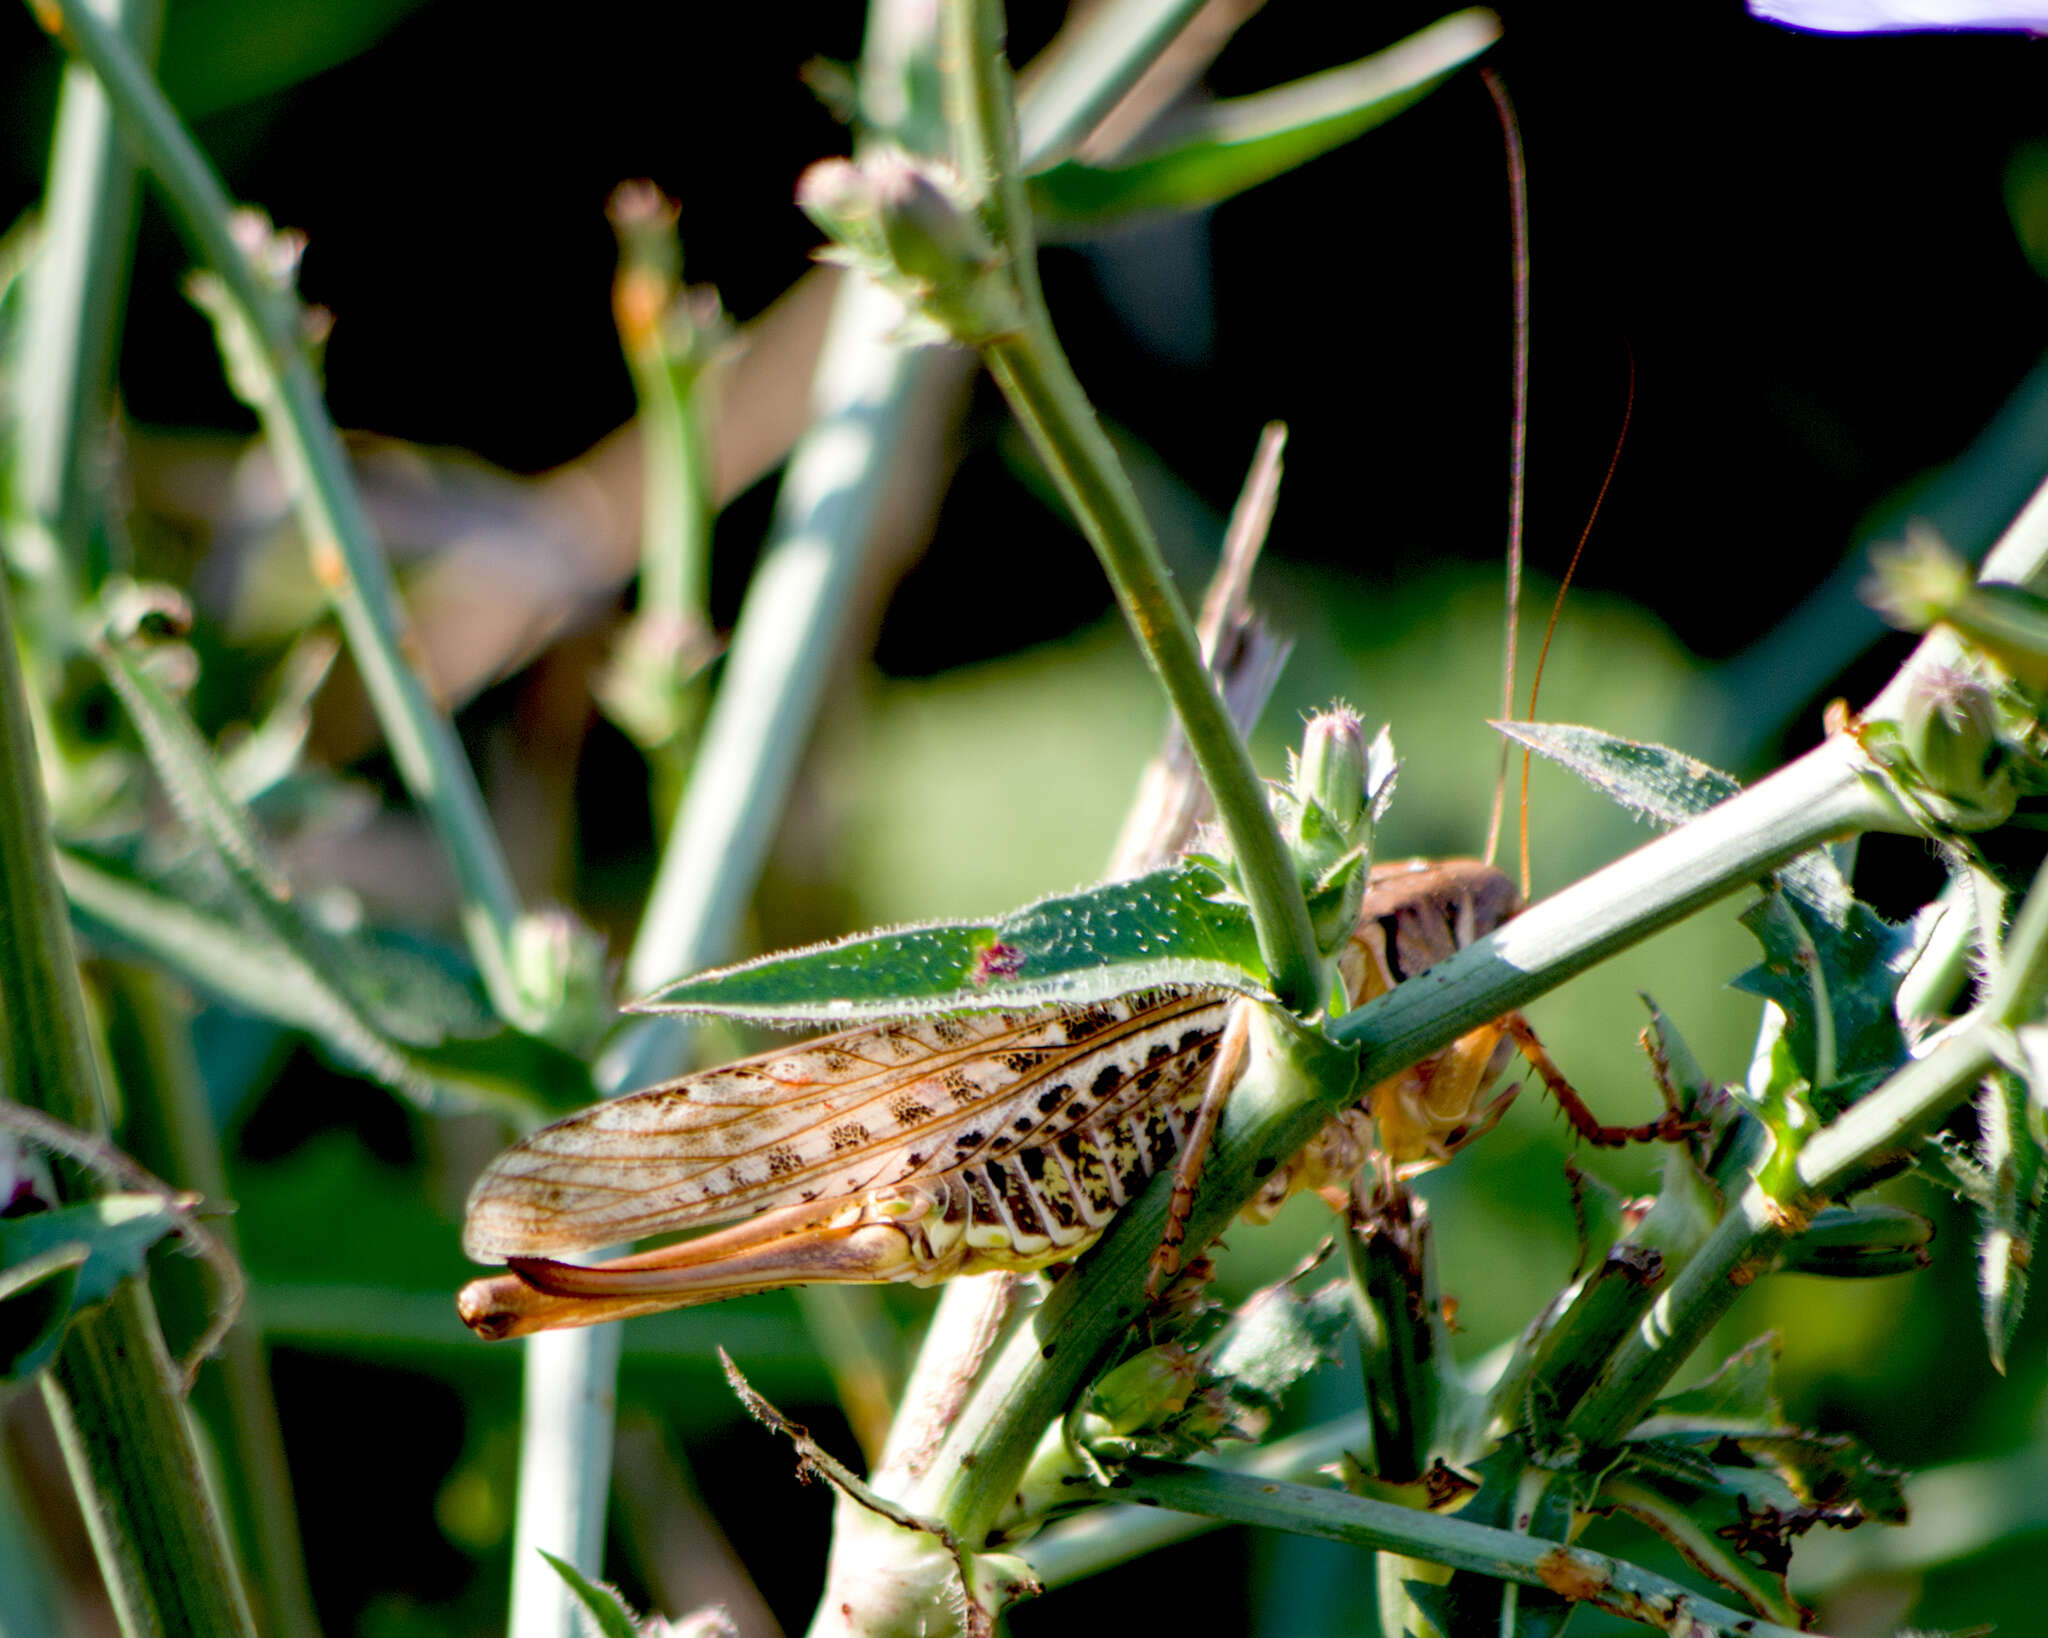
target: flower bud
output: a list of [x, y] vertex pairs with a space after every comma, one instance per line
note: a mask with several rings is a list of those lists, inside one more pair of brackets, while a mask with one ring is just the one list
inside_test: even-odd
[[607, 1014], [604, 947], [595, 933], [565, 910], [524, 914], [513, 926], [510, 951], [513, 984], [529, 1015], [521, 1021], [528, 1030], [572, 1051], [584, 1050], [600, 1035]]
[[1339, 703], [1312, 718], [1307, 725], [1292, 783], [1296, 796], [1315, 803], [1335, 822], [1349, 846], [1366, 809], [1368, 744], [1360, 717], [1350, 708]]
[[1921, 788], [1914, 793], [1935, 806], [1940, 820], [1963, 829], [1988, 828], [2011, 816], [2016, 799], [2012, 777], [1998, 732], [1997, 715], [1990, 692], [1980, 680], [1955, 667], [1928, 667], [1910, 678], [1898, 722], [1899, 743], [1910, 763], [1909, 775]]
[[836, 158], [812, 165], [798, 181], [797, 203], [837, 244], [825, 257], [858, 268], [894, 292], [921, 323], [910, 328], [911, 339], [977, 345], [1021, 326], [1021, 310], [1001, 254], [956, 175], [940, 164], [886, 151], [857, 163]]
[[1180, 1343], [1167, 1343], [1147, 1349], [1108, 1372], [1089, 1393], [1084, 1412], [1099, 1420], [1104, 1432], [1125, 1437], [1155, 1429], [1186, 1406], [1201, 1374], [1198, 1358]]
[[1936, 1233], [1932, 1222], [1921, 1214], [1881, 1202], [1866, 1202], [1851, 1207], [1829, 1206], [1816, 1214], [1809, 1228], [1785, 1248], [1778, 1265], [1784, 1271], [1839, 1278], [1866, 1278], [1916, 1271], [1932, 1262], [1928, 1248]]

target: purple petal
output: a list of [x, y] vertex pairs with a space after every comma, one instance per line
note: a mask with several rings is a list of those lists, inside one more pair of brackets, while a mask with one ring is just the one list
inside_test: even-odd
[[2006, 29], [2048, 34], [2048, 11], [2039, 0], [1748, 0], [1748, 11], [1760, 19], [1798, 29], [1836, 33], [1894, 32], [1916, 30]]

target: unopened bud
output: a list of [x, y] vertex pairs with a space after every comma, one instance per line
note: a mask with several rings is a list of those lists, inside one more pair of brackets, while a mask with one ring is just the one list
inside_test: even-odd
[[1853, 1207], [1829, 1206], [1816, 1214], [1809, 1228], [1786, 1247], [1779, 1264], [1783, 1271], [1839, 1278], [1868, 1278], [1915, 1271], [1931, 1264], [1929, 1248], [1935, 1233], [1933, 1222], [1920, 1214], [1882, 1202], [1868, 1202]]
[[514, 925], [510, 951], [514, 988], [524, 1004], [523, 1027], [571, 1051], [585, 1050], [601, 1032], [606, 1015], [605, 954], [601, 939], [589, 928], [564, 910], [524, 914]]
[[895, 292], [926, 327], [913, 338], [978, 344], [1021, 325], [1020, 310], [1001, 255], [957, 177], [945, 166], [886, 151], [858, 163], [835, 158], [812, 165], [798, 181], [797, 203], [839, 246], [827, 257], [854, 266]]
[[1975, 578], [1968, 563], [1926, 525], [1909, 525], [1904, 541], [1871, 549], [1872, 575], [1863, 583], [1862, 597], [1889, 622], [1903, 629], [1920, 631], [1948, 618], [1971, 594]]
[[1180, 1343], [1167, 1343], [1147, 1349], [1111, 1370], [1090, 1390], [1085, 1411], [1098, 1419], [1107, 1433], [1128, 1437], [1156, 1428], [1185, 1408], [1201, 1374], [1198, 1358]]
[[2001, 823], [2012, 814], [2016, 798], [2005, 749], [1998, 734], [1997, 713], [1989, 690], [1975, 676], [1953, 667], [1927, 667], [1910, 678], [1898, 722], [1901, 749], [1909, 760], [1911, 777], [1923, 788], [1914, 793], [1935, 806], [1942, 821], [1963, 829], [1981, 829]]
[[1335, 705], [1308, 721], [1292, 784], [1297, 797], [1317, 804], [1345, 836], [1347, 847], [1366, 810], [1368, 743], [1360, 716], [1347, 706]]
[[1910, 630], [1923, 630], [1938, 623], [1949, 627], [2014, 678], [2034, 689], [2048, 689], [2048, 600], [2016, 584], [1977, 581], [1970, 565], [1924, 525], [1915, 525], [1902, 545], [1873, 549], [1874, 574], [1864, 587], [1864, 596], [1889, 622]]

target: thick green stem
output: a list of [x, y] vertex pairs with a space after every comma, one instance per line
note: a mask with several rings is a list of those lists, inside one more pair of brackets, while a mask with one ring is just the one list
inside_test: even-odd
[[[271, 1384], [265, 1342], [255, 1315], [245, 1309], [194, 1386], [193, 1401], [213, 1430], [224, 1505], [232, 1515], [248, 1575], [248, 1593], [263, 1632], [317, 1637], [319, 1626], [309, 1587], [288, 1463]], [[192, 1043], [187, 1004], [172, 980], [147, 967], [113, 968], [113, 1004], [107, 1012], [108, 1047], [126, 1114], [121, 1136], [127, 1153], [175, 1188], [192, 1190], [216, 1205], [231, 1199], [217, 1132]], [[211, 1271], [197, 1260], [168, 1259], [155, 1276], [165, 1323], [173, 1338], [197, 1336], [210, 1319], [217, 1296]], [[239, 1255], [232, 1217], [212, 1226], [229, 1251]]]
[[518, 991], [509, 956], [519, 908], [515, 887], [455, 730], [409, 662], [406, 616], [296, 326], [299, 307], [268, 284], [234, 234], [234, 208], [219, 180], [131, 49], [79, 0], [52, 0], [37, 16], [59, 15], [65, 45], [101, 79], [133, 150], [159, 181], [173, 214], [198, 255], [216, 275], [253, 343], [257, 413], [289, 483], [315, 568], [340, 621], [402, 778], [438, 835], [455, 869], [465, 936], [501, 1016], [530, 1025], [532, 1009]]
[[1157, 1506], [1338, 1541], [1528, 1585], [1546, 1587], [1633, 1621], [1692, 1638], [1799, 1638], [1795, 1631], [1703, 1597], [1692, 1589], [1624, 1562], [1561, 1543], [1320, 1488], [1190, 1465], [1142, 1461], [1130, 1463], [1105, 1498]]
[[[43, 1383], [115, 1607], [128, 1634], [253, 1634], [254, 1630], [199, 1461], [146, 1287], [129, 1281], [105, 1307], [74, 1320]], [[85, 1130], [104, 1131], [104, 1098], [78, 981], [67, 910], [56, 873], [6, 577], [0, 580], [0, 745], [0, 1054], [9, 1098]]]
[[1233, 853], [1275, 995], [1301, 1014], [1313, 1013], [1320, 1006], [1320, 962], [1300, 885], [1271, 820], [1264, 787], [1202, 661], [1198, 641], [1128, 479], [1047, 324], [1037, 319], [1020, 335], [995, 342], [985, 350], [990, 368], [1101, 561], [1132, 631], [1169, 700], [1210, 791]]
[[131, 1280], [102, 1308], [74, 1319], [42, 1385], [117, 1617], [127, 1638], [217, 1638], [256, 1631], [207, 1488], [177, 1390], [177, 1373], [165, 1349], [146, 1289]]

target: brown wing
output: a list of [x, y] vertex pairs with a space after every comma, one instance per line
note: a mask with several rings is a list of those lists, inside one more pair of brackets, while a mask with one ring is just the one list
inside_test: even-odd
[[826, 1198], [836, 1199], [960, 1169], [1037, 1143], [1084, 1119], [1184, 1094], [1196, 1079], [1196, 1046], [1219, 1033], [1230, 998], [1218, 992], [1144, 992], [1092, 1005], [890, 1022], [835, 1034], [599, 1104], [535, 1133], [493, 1162], [470, 1195], [463, 1248], [476, 1261], [573, 1253]]

